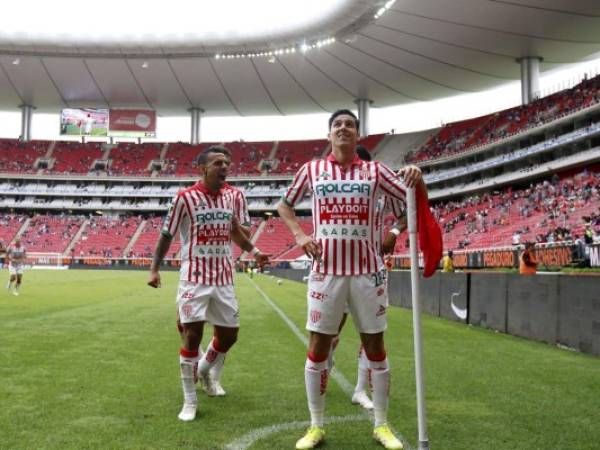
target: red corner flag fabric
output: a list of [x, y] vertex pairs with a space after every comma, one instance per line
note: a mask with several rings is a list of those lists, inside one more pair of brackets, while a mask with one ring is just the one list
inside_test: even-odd
[[417, 225], [419, 247], [423, 254], [424, 260], [424, 267], [423, 276], [427, 278], [433, 275], [436, 271], [443, 252], [443, 246], [442, 233], [439, 225], [431, 212], [427, 198], [424, 192], [417, 188], [416, 193]]

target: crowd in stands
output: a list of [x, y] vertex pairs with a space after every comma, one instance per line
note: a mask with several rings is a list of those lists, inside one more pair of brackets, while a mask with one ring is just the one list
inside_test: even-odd
[[[264, 173], [275, 174], [294, 174], [304, 162], [323, 156], [329, 148], [328, 140], [323, 139], [317, 140], [253, 142], [238, 141], [220, 144], [206, 143], [195, 145], [180, 142], [168, 144], [148, 143], [139, 144], [131, 143], [121, 143], [111, 148], [106, 157], [111, 162], [101, 170], [94, 167], [94, 162], [103, 158], [102, 143], [57, 142], [51, 154], [52, 164], [43, 172], [52, 174], [81, 175], [91, 173], [119, 176], [146, 177], [151, 175], [154, 169], [158, 170], [158, 176], [194, 176], [198, 174], [197, 158], [201, 151], [211, 145], [224, 145], [232, 152], [232, 159], [230, 170], [230, 176], [258, 176]], [[0, 139], [0, 172], [25, 173], [36, 173], [35, 163], [38, 158], [45, 156], [50, 143], [42, 141], [23, 143], [13, 139]], [[380, 134], [366, 137], [360, 143], [372, 151], [385, 136]], [[167, 146], [165, 154], [161, 159], [163, 145]], [[157, 167], [153, 167], [152, 161], [157, 161]]]
[[83, 221], [80, 217], [62, 215], [58, 216], [46, 215], [40, 215], [31, 219], [27, 228], [21, 236], [21, 240], [28, 252], [59, 253], [63, 253], [78, 231]]
[[280, 141], [278, 147], [276, 155], [278, 161], [277, 173], [295, 173], [304, 162], [320, 157], [328, 147], [328, 141], [325, 139], [322, 140], [304, 141]]
[[557, 119], [573, 112], [600, 102], [600, 75], [590, 79], [585, 79], [574, 87], [534, 101], [529, 104], [505, 110], [489, 115], [477, 118], [445, 125], [438, 133], [430, 137], [428, 141], [417, 151], [407, 156], [406, 161], [416, 163], [445, 157], [468, 151], [481, 146]]
[[32, 173], [36, 172], [35, 165], [36, 160], [46, 154], [49, 144], [47, 141], [37, 141], [23, 142], [13, 139], [0, 139], [0, 172], [23, 173]]
[[27, 218], [25, 215], [16, 214], [8, 213], [0, 213], [0, 243], [2, 247], [6, 246], [13, 240], [20, 229], [21, 229]]
[[119, 143], [116, 147], [111, 149], [110, 154], [111, 162], [109, 172], [110, 175], [124, 176], [147, 176], [151, 174], [150, 165], [152, 160], [158, 160], [161, 152], [161, 144], [157, 144], [147, 143], [143, 144]]
[[[445, 249], [473, 249], [503, 247], [531, 242], [541, 243], [578, 242], [585, 244], [600, 242], [600, 166], [596, 164], [577, 170], [552, 176], [519, 189], [508, 188], [488, 193], [472, 195], [458, 201], [445, 202], [435, 205], [432, 209], [443, 230]], [[23, 227], [21, 238], [30, 252], [64, 253], [83, 225], [82, 232], [74, 244], [72, 255], [78, 257], [92, 257], [119, 258], [125, 256], [151, 258], [163, 221], [162, 217], [145, 218], [134, 215], [119, 217], [90, 217], [67, 215], [34, 215], [25, 228], [26, 215], [2, 213], [0, 217], [0, 241], [7, 245]], [[295, 259], [303, 255], [302, 249], [296, 247], [295, 240], [281, 219], [273, 217], [264, 222], [255, 244], [275, 259]], [[395, 253], [404, 255], [407, 250], [406, 237], [402, 236], [397, 243]], [[181, 245], [176, 237], [167, 256], [176, 259]], [[312, 234], [312, 222], [309, 216], [299, 219], [304, 231]], [[254, 218], [252, 225], [252, 234], [256, 233], [263, 219]], [[238, 257], [242, 251], [234, 248], [234, 258]], [[389, 217], [385, 224], [388, 229], [391, 224]], [[141, 232], [132, 240], [139, 227]]]
[[445, 248], [480, 248], [522, 244], [528, 241], [540, 243], [551, 243], [571, 241], [582, 237], [587, 226], [594, 235], [600, 235], [600, 222], [597, 218], [600, 208], [600, 171], [584, 170], [574, 175], [561, 177], [557, 173], [548, 179], [532, 184], [527, 189], [515, 190], [508, 188], [499, 192], [470, 196], [460, 201], [453, 201], [440, 204], [434, 208], [434, 214], [443, 228]]
[[54, 159], [54, 163], [51, 169], [46, 171], [49, 173], [64, 174], [86, 174], [90, 172], [94, 161], [101, 158], [102, 154], [101, 144], [96, 142], [83, 144], [79, 142], [58, 142], [55, 147], [52, 153], [52, 158]]
[[139, 216], [124, 217], [98, 217], [96, 216], [91, 218], [81, 237], [78, 241], [73, 250], [73, 255], [78, 257], [95, 256], [99, 256], [107, 258], [116, 257], [121, 257], [131, 239], [140, 223], [141, 219]]

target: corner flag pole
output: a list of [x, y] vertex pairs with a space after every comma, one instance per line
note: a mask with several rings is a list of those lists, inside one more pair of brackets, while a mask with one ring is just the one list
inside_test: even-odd
[[407, 191], [407, 221], [409, 236], [409, 240], [411, 267], [411, 280], [412, 302], [414, 346], [416, 381], [416, 391], [417, 403], [419, 450], [429, 450], [429, 443], [427, 433], [424, 388], [423, 352], [422, 347], [421, 320], [421, 310], [419, 288], [419, 265], [417, 245], [417, 221], [416, 198], [415, 188], [409, 188]]

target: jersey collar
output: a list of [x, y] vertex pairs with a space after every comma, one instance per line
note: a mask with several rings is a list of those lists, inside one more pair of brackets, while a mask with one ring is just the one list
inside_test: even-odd
[[208, 189], [203, 182], [204, 181], [198, 181], [194, 187], [197, 190], [207, 195], [209, 195], [215, 197], [220, 196], [223, 192], [223, 190], [229, 185], [225, 184], [219, 191], [215, 192]]
[[[361, 165], [363, 162], [356, 153], [354, 158], [351, 162], [349, 166], [357, 165]], [[327, 161], [328, 161], [334, 164], [341, 165], [336, 159], [332, 151], [327, 157]]]

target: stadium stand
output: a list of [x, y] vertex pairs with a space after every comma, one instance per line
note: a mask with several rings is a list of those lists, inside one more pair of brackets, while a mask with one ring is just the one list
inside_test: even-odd
[[122, 257], [123, 253], [141, 221], [141, 217], [137, 216], [130, 217], [93, 217], [90, 221], [83, 233], [80, 239], [76, 244], [73, 252], [75, 256], [100, 256], [109, 258], [114, 257]]
[[[443, 227], [446, 249], [476, 249], [511, 246], [514, 241], [553, 242], [578, 239], [591, 232], [593, 240], [600, 234], [600, 198], [598, 152], [600, 137], [598, 126], [599, 76], [525, 106], [447, 125], [442, 128], [400, 135], [370, 135], [359, 142], [374, 152], [376, 158], [395, 168], [401, 165], [407, 152], [413, 151], [413, 158], [423, 165], [436, 215]], [[195, 159], [202, 149], [212, 144], [144, 144], [122, 143], [113, 147], [96, 143], [34, 141], [26, 144], [3, 138], [0, 142], [1, 208], [38, 211], [42, 214], [34, 217], [4, 213], [1, 217], [0, 238], [7, 244], [20, 229], [26, 246], [35, 251], [53, 253], [72, 251], [76, 257], [148, 258], [152, 255], [164, 213], [174, 194], [194, 180], [176, 181], [172, 177], [197, 178]], [[296, 141], [241, 142], [225, 143], [232, 151], [231, 183], [245, 191], [253, 215], [274, 210], [279, 197], [300, 165], [313, 158], [325, 156], [329, 151], [327, 139]], [[277, 260], [293, 260], [304, 255], [286, 226], [276, 217], [265, 220], [255, 217], [252, 224], [252, 233], [257, 246]], [[97, 210], [123, 214], [123, 218], [109, 216], [86, 218], [64, 212], [70, 209], [88, 214]], [[93, 161], [106, 157], [112, 161], [107, 173], [89, 172]], [[311, 205], [308, 198], [301, 203], [301, 223], [307, 234], [312, 232], [311, 218], [303, 216]], [[504, 137], [519, 134], [519, 143], [509, 147], [500, 143]], [[406, 254], [406, 236], [398, 240], [396, 254]], [[175, 239], [167, 256], [176, 258], [181, 244]], [[40, 157], [50, 161], [47, 169], [36, 169]], [[583, 112], [554, 124], [554, 120], [589, 107]], [[468, 154], [448, 161], [443, 158], [459, 153]], [[233, 256], [238, 259], [242, 252], [234, 245]], [[535, 130], [538, 124], [546, 124], [543, 134]], [[53, 174], [67, 175], [60, 180], [52, 179]], [[160, 161], [160, 167], [151, 166], [151, 161]], [[113, 176], [132, 178], [112, 180]], [[469, 151], [487, 146], [479, 152]]]
[[[570, 241], [583, 237], [586, 224], [590, 224], [594, 233], [600, 236], [600, 220], [595, 220], [600, 214], [600, 166], [596, 165], [591, 168], [574, 173], [570, 171], [531, 183], [529, 187], [516, 190], [508, 187], [500, 191], [471, 195], [461, 200], [439, 203], [433, 207], [434, 214], [438, 219], [444, 234], [444, 246], [446, 250], [465, 249], [469, 250], [499, 247], [505, 247], [524, 242], [550, 243]], [[398, 240], [395, 250], [396, 254], [407, 254], [407, 243], [404, 235]], [[390, 226], [389, 218], [386, 222], [386, 231]]]
[[164, 160], [165, 160], [165, 165], [161, 171], [160, 176], [167, 176], [171, 175], [178, 176], [185, 176], [194, 175], [199, 172], [195, 163], [197, 157], [202, 150], [214, 144], [212, 143], [206, 143], [198, 145], [193, 145], [186, 143], [178, 143], [169, 144]]
[[150, 164], [152, 160], [158, 160], [161, 152], [161, 144], [143, 144], [119, 143], [116, 147], [112, 148], [109, 155], [111, 161], [110, 170], [110, 175], [127, 176], [134, 176], [151, 175]]
[[497, 112], [497, 113], [445, 125], [418, 150], [406, 158], [407, 162], [418, 163], [462, 153], [537, 126], [556, 120], [574, 112], [591, 106], [600, 102], [600, 75], [590, 79], [585, 79], [574, 87], [537, 100], [529, 104]]
[[46, 141], [37, 141], [23, 142], [13, 139], [0, 139], [0, 172], [23, 173], [32, 173], [36, 172], [35, 163], [37, 159], [45, 156], [50, 143]]
[[233, 176], [241, 176], [258, 175], [262, 172], [259, 168], [260, 162], [269, 156], [274, 146], [274, 142], [233, 142], [225, 144], [232, 154], [232, 160], [229, 173]]
[[46, 171], [47, 173], [66, 174], [86, 174], [92, 170], [92, 165], [94, 161], [101, 158], [103, 152], [100, 143], [87, 143], [83, 144], [79, 142], [57, 142], [52, 154], [54, 161], [51, 169]]
[[[296, 246], [295, 239], [281, 218], [273, 218], [268, 220], [255, 241], [255, 245], [265, 253], [272, 255], [272, 259], [277, 260], [282, 253], [287, 252]], [[302, 228], [309, 235], [313, 233], [312, 218], [299, 217], [299, 221]]]
[[302, 164], [313, 159], [320, 157], [328, 148], [328, 142], [325, 138], [321, 140], [291, 141], [280, 141], [277, 150], [276, 157], [279, 163], [277, 169], [270, 173], [294, 174]]
[[0, 213], [0, 243], [6, 246], [12, 241], [27, 219], [27, 215], [4, 213]]
[[28, 252], [63, 253], [83, 223], [83, 218], [75, 216], [64, 216], [38, 215], [31, 219], [26, 229], [21, 236], [21, 240]]

